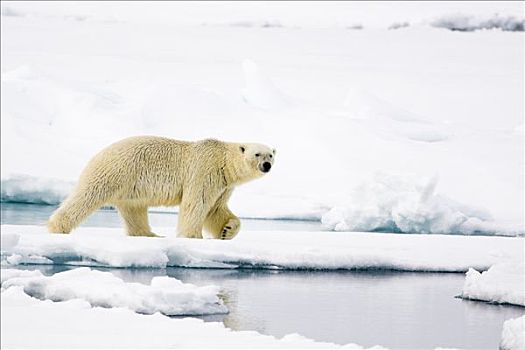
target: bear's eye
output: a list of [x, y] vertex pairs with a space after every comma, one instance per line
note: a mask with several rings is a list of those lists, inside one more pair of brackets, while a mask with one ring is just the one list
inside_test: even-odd
[[273, 157], [270, 153], [269, 157], [272, 158]]
[[258, 153], [256, 153], [255, 156], [258, 157], [261, 155]]

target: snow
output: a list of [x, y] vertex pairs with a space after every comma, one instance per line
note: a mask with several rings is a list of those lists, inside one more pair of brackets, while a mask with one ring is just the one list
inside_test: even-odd
[[128, 283], [108, 272], [102, 272], [85, 267], [59, 273], [49, 277], [36, 272], [32, 274], [9, 269], [2, 270], [2, 274], [7, 274], [6, 280], [2, 282], [2, 288], [8, 288], [12, 286], [21, 286], [28, 295], [43, 299], [49, 299], [55, 301], [64, 301], [76, 299], [86, 300], [91, 306], [108, 307], [124, 307], [139, 313], [148, 314], [159, 312], [166, 315], [202, 315], [227, 313], [227, 309], [218, 296], [220, 289], [216, 286], [208, 286], [200, 287], [190, 284], [185, 284], [174, 278], [163, 276], [153, 278], [150, 286], [138, 283]]
[[465, 281], [462, 292], [461, 297], [467, 299], [486, 301], [494, 303], [504, 303], [525, 306], [525, 267], [522, 260], [519, 264], [499, 264], [492, 266], [486, 271], [481, 273], [472, 268], [467, 271]]
[[[374, 223], [393, 219], [399, 231], [416, 232], [507, 234], [524, 234], [523, 179], [523, 33], [484, 30], [460, 34], [424, 24], [455, 12], [479, 18], [522, 16], [523, 3], [452, 3], [414, 4], [304, 3], [298, 12], [295, 4], [198, 4], [180, 3], [136, 4], [41, 3], [2, 2], [2, 56], [1, 201], [55, 204], [64, 198], [89, 158], [105, 146], [127, 136], [151, 134], [189, 140], [213, 137], [228, 141], [265, 143], [278, 150], [275, 166], [267, 177], [237, 188], [230, 201], [232, 210], [241, 217], [319, 220], [332, 209], [344, 214], [330, 225], [339, 229], [380, 230]], [[439, 173], [439, 180], [430, 199], [422, 208], [415, 205], [420, 191], [391, 190], [392, 208], [378, 204], [374, 210], [358, 213], [354, 209], [374, 204], [356, 201], [355, 187], [381, 186], [373, 183], [378, 175], [413, 186], [421, 186], [411, 179], [428, 179]], [[387, 212], [391, 210], [408, 217], [405, 223]], [[406, 23], [410, 25], [396, 31], [386, 28]], [[359, 22], [361, 30], [346, 29]], [[348, 220], [358, 217], [359, 225]]]
[[1, 235], [18, 235], [17, 245], [3, 248], [2, 263], [8, 266], [37, 263], [95, 266], [164, 268], [168, 266], [208, 268], [310, 269], [387, 269], [405, 271], [426, 271], [465, 272], [472, 267], [479, 271], [485, 270], [498, 263], [516, 263], [524, 260], [523, 238], [513, 237], [431, 235], [408, 235], [373, 233], [257, 231], [242, 231], [234, 240], [228, 241], [207, 239], [201, 240], [175, 238], [175, 229], [170, 227], [156, 227], [153, 231], [167, 238], [127, 237], [121, 229], [99, 228], [80, 228], [69, 235], [55, 235], [47, 233], [46, 228], [41, 226], [1, 225]]
[[[184, 348], [246, 348], [249, 343], [249, 348], [334, 348], [342, 346], [334, 344], [317, 342], [295, 334], [287, 335], [280, 339], [270, 336], [262, 335], [253, 331], [244, 331], [234, 332], [224, 327], [223, 323], [207, 322], [194, 318], [173, 319], [157, 313], [152, 315], [142, 315], [125, 308], [105, 308], [93, 307], [84, 300], [76, 299], [64, 302], [41, 301], [26, 295], [21, 287], [11, 287], [1, 291], [2, 314], [1, 333], [1, 348], [27, 348], [31, 347], [48, 348]], [[344, 348], [353, 349], [363, 349], [359, 345], [347, 344]], [[383, 348], [379, 346], [370, 348], [378, 350]]]
[[431, 22], [432, 26], [440, 28], [446, 28], [451, 30], [462, 31], [487, 30], [492, 29], [500, 29], [504, 31], [524, 31], [525, 21], [523, 18], [517, 18], [513, 16], [501, 16], [497, 14], [490, 17], [481, 18], [477, 17], [457, 14], [455, 15], [449, 15], [440, 17]]
[[47, 204], [54, 205], [60, 203], [66, 197], [73, 187], [72, 183], [54, 179], [43, 178], [21, 174], [21, 175], [14, 174], [1, 180], [1, 188], [0, 201], [5, 202], [43, 204]]
[[41, 277], [42, 275], [40, 271], [32, 271], [13, 269], [1, 269], [0, 271], [0, 275], [2, 287], [3, 289], [3, 283], [8, 280], [10, 279], [22, 277]]
[[525, 349], [525, 316], [505, 321], [503, 325], [502, 338], [499, 347], [500, 350], [520, 350]]
[[333, 208], [322, 216], [322, 223], [325, 228], [338, 231], [372, 231], [414, 233], [469, 234], [478, 233], [508, 235], [519, 235], [524, 233], [519, 226], [511, 227], [496, 223], [492, 219], [490, 214], [485, 210], [462, 204], [451, 199], [446, 196], [435, 193], [438, 180], [437, 176], [427, 179], [408, 179], [404, 177], [381, 174], [377, 174], [373, 180], [357, 186], [349, 197], [348, 203]]
[[0, 236], [0, 251], [2, 255], [4, 252], [4, 250], [8, 250], [11, 249], [18, 244], [19, 239], [19, 235], [17, 234], [2, 233]]
[[244, 60], [242, 64], [244, 72], [246, 87], [243, 92], [243, 97], [245, 101], [255, 107], [268, 110], [269, 109], [280, 109], [285, 108], [288, 104], [282, 92], [278, 90], [268, 77], [260, 72], [260, 69], [256, 63], [251, 60]]
[[397, 4], [393, 6], [386, 3], [326, 3], [302, 2], [299, 11], [296, 3], [275, 3], [266, 1], [255, 3], [216, 3], [148, 4], [147, 11], [143, 5], [133, 3], [127, 7], [116, 4], [100, 5], [88, 3], [56, 5], [52, 2], [20, 4], [10, 1], [4, 1], [1, 13], [5, 16], [27, 16], [33, 18], [48, 18], [79, 21], [113, 23], [118, 22], [131, 22], [143, 24], [166, 23], [174, 23], [186, 25], [229, 25], [241, 28], [251, 28], [257, 26], [274, 26], [279, 25], [297, 28], [320, 27], [343, 27], [362, 22], [364, 27], [383, 28], [394, 22], [408, 21], [424, 25], [427, 19], [458, 13], [468, 14], [478, 17], [488, 17], [498, 13], [504, 16], [522, 16], [523, 4], [516, 2], [478, 2], [474, 4], [455, 2], [444, 3], [442, 2]]

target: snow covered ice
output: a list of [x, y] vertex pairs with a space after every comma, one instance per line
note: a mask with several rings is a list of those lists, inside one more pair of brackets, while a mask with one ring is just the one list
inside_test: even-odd
[[2, 180], [1, 187], [1, 198], [2, 202], [26, 203], [37, 204], [48, 204], [53, 205], [61, 202], [67, 195], [73, 187], [72, 183], [54, 179], [42, 178], [26, 175], [20, 175], [14, 174]]
[[481, 273], [472, 268], [467, 271], [465, 283], [462, 290], [461, 297], [468, 299], [486, 301], [496, 303], [505, 303], [525, 306], [525, 267], [522, 259], [513, 264], [498, 264], [491, 267], [488, 270]]
[[501, 350], [518, 350], [525, 349], [525, 316], [517, 318], [508, 320], [504, 322], [501, 341], [499, 346]]
[[435, 192], [438, 181], [437, 176], [424, 181], [382, 174], [377, 174], [373, 180], [356, 187], [351, 195], [348, 203], [333, 208], [322, 216], [322, 222], [325, 228], [340, 231], [382, 231], [386, 232], [460, 234], [487, 233], [496, 233], [506, 235], [523, 235], [520, 227], [511, 227], [494, 222], [486, 210], [467, 206]]
[[[142, 315], [125, 308], [92, 308], [88, 302], [78, 299], [63, 302], [41, 301], [27, 295], [21, 287], [11, 287], [1, 292], [2, 309], [1, 340], [2, 348], [22, 347], [56, 348], [60, 347], [77, 348], [169, 348], [173, 347], [188, 348], [200, 347], [211, 348], [246, 348], [248, 344], [252, 348], [340, 348], [336, 344], [317, 342], [295, 334], [286, 335], [280, 339], [250, 331], [233, 332], [219, 323], [208, 323], [194, 318], [172, 319], [158, 313], [151, 315]], [[353, 344], [348, 344], [343, 348], [354, 349], [363, 349], [363, 347]], [[376, 346], [369, 349], [379, 350], [384, 348]], [[138, 330], [129, 332], [131, 328]]]
[[145, 285], [138, 283], [127, 283], [109, 272], [101, 272], [84, 267], [55, 274], [49, 277], [43, 275], [37, 271], [32, 273], [7, 269], [1, 271], [8, 276], [2, 276], [2, 288], [8, 288], [12, 286], [22, 286], [25, 293], [40, 299], [47, 299], [55, 301], [64, 301], [76, 299], [86, 300], [92, 307], [124, 307], [139, 313], [150, 314], [157, 312], [167, 315], [201, 315], [226, 313], [227, 309], [218, 296], [220, 289], [216, 286], [199, 287], [189, 284], [185, 284], [174, 278], [164, 276], [153, 278], [150, 285]]
[[454, 15], [443, 16], [432, 21], [431, 26], [459, 31], [469, 31], [493, 29], [497, 28], [506, 31], [524, 31], [525, 25], [525, 19], [511, 16], [501, 16], [497, 14], [490, 17], [483, 18], [456, 14]]
[[35, 263], [119, 267], [142, 267], [163, 268], [169, 266], [176, 267], [225, 268], [295, 269], [331, 270], [338, 269], [381, 269], [407, 271], [426, 271], [465, 272], [470, 268], [486, 270], [495, 263], [524, 261], [523, 239], [516, 237], [430, 235], [406, 235], [374, 233], [300, 232], [261, 231], [242, 232], [232, 241], [180, 239], [174, 237], [174, 228], [166, 227], [154, 228], [155, 232], [168, 237], [156, 239], [145, 237], [126, 237], [122, 229], [102, 228], [79, 228], [69, 235], [49, 235], [44, 227], [19, 225], [1, 225], [2, 236], [8, 235], [13, 244], [2, 249], [2, 264], [12, 266]]

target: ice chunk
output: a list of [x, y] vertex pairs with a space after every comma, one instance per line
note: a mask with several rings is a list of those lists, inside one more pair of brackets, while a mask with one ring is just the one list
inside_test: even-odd
[[93, 306], [110, 307], [125, 307], [139, 313], [150, 314], [158, 312], [168, 315], [201, 315], [227, 313], [227, 309], [218, 296], [220, 289], [215, 286], [198, 287], [191, 284], [186, 284], [174, 278], [163, 276], [153, 278], [150, 286], [138, 283], [128, 283], [108, 272], [103, 272], [84, 267], [55, 274], [49, 277], [42, 275], [39, 271], [32, 272], [7, 270], [5, 281], [3, 276], [2, 288], [8, 288], [12, 286], [22, 286], [26, 293], [40, 299], [49, 299], [55, 301], [63, 301], [75, 299], [82, 299], [88, 302]]
[[525, 306], [525, 268], [522, 261], [518, 261], [514, 263], [498, 264], [493, 266], [487, 271], [481, 273], [472, 268], [468, 270], [462, 292], [461, 297], [467, 299], [486, 301], [496, 303], [505, 303]]
[[510, 231], [504, 227], [496, 225], [488, 212], [482, 209], [463, 205], [447, 197], [435, 193], [438, 180], [437, 175], [425, 181], [417, 180], [407, 177], [395, 176], [378, 173], [373, 181], [363, 183], [354, 189], [347, 204], [335, 207], [322, 216], [322, 223], [327, 229], [339, 231], [369, 231], [419, 233], [464, 234], [482, 233], [489, 234], [497, 232], [502, 233]]
[[449, 15], [439, 17], [431, 22], [431, 26], [440, 28], [444, 28], [456, 31], [469, 31], [493, 29], [499, 29], [505, 31], [524, 31], [525, 21], [523, 18], [519, 18], [512, 16], [501, 16], [496, 14], [491, 17], [478, 17], [459, 14]]
[[28, 203], [35, 204], [47, 204], [54, 205], [58, 204], [66, 197], [73, 187], [73, 183], [56, 179], [36, 177], [27, 175], [12, 175], [9, 177], [1, 180], [1, 195], [0, 200], [3, 202]]
[[525, 316], [523, 316], [518, 318], [506, 320], [503, 325], [502, 336], [499, 346], [499, 350], [521, 350], [525, 349]]
[[12, 269], [4, 268], [6, 269], [0, 269], [0, 277], [1, 275], [0, 282], [1, 284], [10, 279], [20, 277], [41, 277], [42, 273], [41, 272], [37, 270], [33, 271], [24, 270]]

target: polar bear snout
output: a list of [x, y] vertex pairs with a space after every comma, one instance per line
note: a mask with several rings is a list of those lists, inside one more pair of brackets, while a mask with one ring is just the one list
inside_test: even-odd
[[265, 162], [260, 165], [260, 170], [265, 173], [269, 172], [271, 168], [272, 164], [269, 162]]

